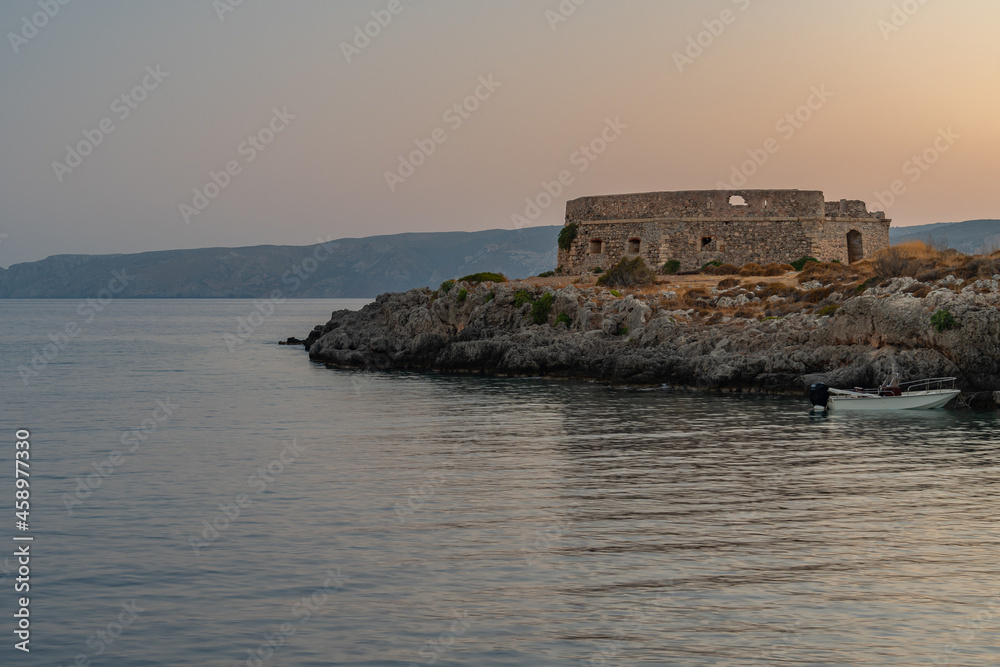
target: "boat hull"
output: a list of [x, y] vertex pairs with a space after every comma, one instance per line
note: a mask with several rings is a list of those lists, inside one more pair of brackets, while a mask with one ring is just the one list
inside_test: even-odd
[[906, 393], [900, 396], [842, 397], [830, 395], [828, 408], [832, 412], [849, 412], [872, 411], [925, 409], [941, 408], [961, 392], [956, 389]]

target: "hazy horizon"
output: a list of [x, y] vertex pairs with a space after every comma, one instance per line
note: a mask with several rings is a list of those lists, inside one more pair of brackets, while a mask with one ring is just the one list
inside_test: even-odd
[[1000, 133], [991, 113], [1000, 52], [988, 32], [1000, 17], [1000, 6], [980, 0], [942, 4], [916, 0], [820, 0], [804, 3], [733, 0], [610, 3], [593, 0], [517, 0], [500, 4], [397, 0], [332, 4], [313, 0], [272, 3], [230, 0], [127, 3], [118, 1], [16, 0], [0, 8], [6, 43], [0, 65], [6, 86], [0, 114], [5, 146], [0, 192], [6, 205], [0, 228], [0, 267], [66, 253], [123, 253], [220, 246], [307, 245], [321, 239], [415, 232], [468, 231], [562, 224], [566, 199], [599, 194], [730, 187], [823, 190], [829, 200], [862, 199], [901, 226], [1000, 218], [992, 199], [990, 149]]

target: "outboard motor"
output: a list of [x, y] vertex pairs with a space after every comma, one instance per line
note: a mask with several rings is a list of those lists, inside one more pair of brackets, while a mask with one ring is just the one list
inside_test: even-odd
[[829, 387], [822, 383], [815, 383], [810, 386], [809, 393], [809, 398], [813, 406], [823, 409], [826, 409], [829, 398]]

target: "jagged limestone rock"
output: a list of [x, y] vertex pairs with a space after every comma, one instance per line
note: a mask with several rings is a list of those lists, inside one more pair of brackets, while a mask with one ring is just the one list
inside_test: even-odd
[[[311, 358], [337, 368], [422, 369], [506, 376], [552, 376], [637, 384], [665, 384], [711, 389], [799, 392], [813, 382], [822, 381], [833, 386], [870, 386], [899, 370], [905, 380], [933, 376], [958, 376], [962, 387], [989, 392], [1000, 386], [1000, 292], [960, 293], [943, 287], [921, 298], [895, 290], [884, 296], [869, 293], [846, 299], [833, 318], [801, 314], [762, 321], [735, 318], [710, 324], [688, 311], [657, 310], [661, 295], [615, 297], [603, 290], [571, 286], [556, 290], [517, 284], [467, 286], [466, 300], [458, 302], [455, 290], [445, 296], [426, 289], [383, 295], [360, 311], [339, 311], [305, 340]], [[515, 293], [523, 288], [536, 300], [549, 290], [555, 294], [549, 323], [534, 324], [530, 304], [515, 307]], [[958, 326], [939, 332], [930, 323], [932, 313], [948, 308]], [[561, 312], [569, 316], [570, 324], [552, 325]]]

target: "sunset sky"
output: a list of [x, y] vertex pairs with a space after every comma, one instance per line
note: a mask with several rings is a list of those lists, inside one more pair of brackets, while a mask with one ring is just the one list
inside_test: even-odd
[[128, 1], [6, 0], [0, 7], [4, 43], [0, 50], [0, 133], [3, 137], [0, 266], [65, 253], [107, 253], [202, 247], [313, 243], [320, 239], [420, 231], [473, 230], [562, 223], [566, 199], [598, 194], [730, 187], [824, 189], [828, 199], [863, 199], [902, 226], [1000, 216], [996, 193], [1000, 59], [1000, 4], [993, 0], [511, 0], [493, 2], [449, 0], [196, 0]]

